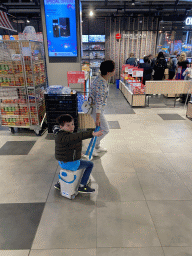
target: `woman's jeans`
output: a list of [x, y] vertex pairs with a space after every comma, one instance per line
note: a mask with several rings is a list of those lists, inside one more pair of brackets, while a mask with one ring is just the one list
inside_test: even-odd
[[[107, 121], [104, 115], [104, 110], [102, 110], [100, 116], [100, 129], [103, 133], [103, 135], [99, 137], [97, 137], [95, 148], [97, 148], [95, 149], [99, 148], [100, 144], [100, 142], [109, 132], [109, 126]], [[97, 108], [93, 107], [93, 110], [91, 115], [95, 122], [96, 122], [96, 109]]]
[[78, 170], [81, 169], [85, 169], [83, 176], [81, 180], [80, 184], [85, 185], [86, 185], [89, 179], [89, 177], [92, 171], [93, 167], [93, 163], [91, 161], [81, 160], [80, 161], [80, 165], [78, 169]]

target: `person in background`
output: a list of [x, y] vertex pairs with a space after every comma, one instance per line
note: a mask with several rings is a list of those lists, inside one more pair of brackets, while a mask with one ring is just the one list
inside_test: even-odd
[[175, 51], [173, 55], [171, 56], [170, 57], [167, 63], [167, 66], [169, 70], [169, 79], [173, 79], [175, 75], [177, 64], [178, 60], [177, 62], [177, 57], [178, 51]]
[[141, 68], [143, 68], [144, 72], [143, 73], [143, 83], [145, 86], [145, 81], [150, 80], [151, 80], [152, 76], [152, 70], [153, 70], [151, 65], [150, 62], [149, 58], [146, 56], [144, 58], [144, 63], [142, 63], [138, 66]]
[[156, 80], [163, 80], [164, 76], [164, 72], [167, 67], [167, 65], [164, 54], [163, 52], [159, 52], [158, 57], [157, 55], [157, 59], [154, 66], [154, 75], [153, 79]]
[[137, 66], [137, 60], [134, 56], [134, 53], [130, 53], [130, 54], [127, 60], [126, 59], [126, 64], [128, 64], [132, 65]]
[[103, 135], [98, 138], [97, 139], [94, 151], [93, 152], [93, 156], [98, 156], [99, 151], [100, 152], [107, 152], [107, 148], [102, 148], [100, 145], [101, 140], [109, 133], [109, 126], [107, 121], [104, 115], [104, 111], [105, 107], [107, 104], [107, 99], [109, 92], [109, 86], [108, 81], [114, 74], [115, 69], [115, 65], [114, 61], [110, 60], [105, 60], [107, 61], [102, 62], [100, 66], [100, 73], [95, 79], [92, 83], [90, 87], [90, 92], [89, 97], [91, 97], [93, 101], [93, 110], [91, 114], [91, 115], [95, 122], [96, 126], [99, 126], [103, 133]]
[[178, 67], [182, 67], [181, 74], [181, 75], [180, 79], [183, 80], [184, 80], [183, 72], [184, 74], [184, 72], [187, 68], [188, 66], [189, 68], [189, 62], [186, 58], [186, 53], [184, 52], [182, 52], [179, 58], [177, 65], [177, 69], [178, 71]]
[[154, 59], [152, 54], [150, 54], [148, 55], [150, 66], [151, 64], [152, 70], [154, 68], [155, 62], [155, 57]]
[[[181, 79], [179, 80], [184, 80], [184, 78], [185, 78], [183, 74], [185, 74], [185, 70], [187, 69], [189, 65], [189, 61], [186, 58], [186, 54], [185, 52], [181, 52], [180, 56], [178, 60], [176, 71], [176, 75], [177, 74], [180, 67], [181, 68], [181, 72], [182, 73], [178, 74], [178, 77]], [[188, 94], [183, 94], [179, 96], [181, 97], [176, 100], [178, 100], [182, 103], [184, 103], [186, 101], [187, 95]], [[175, 78], [176, 76], [175, 74]]]

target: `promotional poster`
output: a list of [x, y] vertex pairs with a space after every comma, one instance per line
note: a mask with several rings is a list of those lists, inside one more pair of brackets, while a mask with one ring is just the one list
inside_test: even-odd
[[45, 11], [46, 25], [47, 32], [48, 50], [49, 57], [77, 57], [77, 42], [76, 21], [76, 17], [75, 0], [44, 0]]

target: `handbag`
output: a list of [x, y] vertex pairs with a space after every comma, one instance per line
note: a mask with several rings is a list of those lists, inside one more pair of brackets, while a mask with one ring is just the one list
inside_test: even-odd
[[[89, 114], [90, 115], [92, 113], [93, 107], [92, 108], [93, 104], [93, 99], [91, 98], [93, 97], [89, 97], [88, 100], [88, 101], [84, 101], [84, 104], [83, 102], [81, 109], [82, 107], [82, 109], [85, 114]], [[90, 102], [89, 100], [90, 98], [92, 100], [92, 102]]]

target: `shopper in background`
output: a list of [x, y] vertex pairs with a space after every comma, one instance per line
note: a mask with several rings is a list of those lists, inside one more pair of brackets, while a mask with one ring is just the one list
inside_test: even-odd
[[157, 59], [154, 66], [154, 80], [162, 80], [164, 77], [164, 72], [167, 67], [167, 65], [164, 54], [163, 52], [159, 52], [158, 57], [157, 55]]
[[152, 57], [154, 56], [151, 54], [148, 55], [150, 66], [151, 64], [152, 70], [154, 67], [156, 59]]
[[[180, 80], [184, 80], [184, 77], [185, 71], [188, 67], [189, 66], [189, 62], [186, 58], [186, 54], [185, 52], [181, 52], [180, 56], [178, 60], [176, 71], [176, 73], [175, 78], [176, 76], [177, 75], [177, 79], [179, 78]], [[178, 100], [182, 103], [184, 103], [186, 101], [187, 95], [188, 94], [183, 94], [179, 96], [181, 97], [176, 100]], [[179, 68], [181, 68], [181, 71], [179, 72], [180, 74], [176, 74], [178, 73]]]
[[[67, 114], [63, 114], [57, 118], [57, 122], [60, 126], [55, 126], [53, 132], [55, 136], [55, 158], [59, 161], [59, 165], [64, 169], [74, 171], [81, 169], [85, 169], [78, 191], [80, 193], [91, 193], [95, 191], [95, 189], [90, 188], [87, 184], [91, 173], [93, 168], [93, 163], [89, 161], [81, 160], [82, 140], [90, 138], [94, 136], [101, 136], [103, 131], [94, 132], [93, 129], [84, 132], [74, 133], [74, 120], [72, 116]], [[58, 181], [54, 186], [56, 189], [60, 190], [60, 184]]]
[[91, 85], [90, 88], [90, 92], [89, 96], [92, 97], [93, 101], [93, 110], [91, 115], [93, 118], [97, 127], [99, 125], [103, 133], [103, 135], [98, 138], [97, 139], [94, 151], [93, 152], [93, 156], [98, 156], [99, 151], [100, 152], [105, 152], [108, 150], [106, 149], [101, 147], [100, 144], [101, 140], [109, 133], [109, 128], [108, 123], [104, 115], [104, 110], [107, 103], [107, 99], [109, 92], [109, 86], [107, 81], [114, 75], [115, 67], [115, 63], [111, 60], [107, 60], [103, 62], [102, 62], [100, 66], [100, 73], [95, 79]]
[[180, 79], [183, 80], [184, 80], [183, 72], [184, 74], [184, 72], [187, 68], [188, 66], [189, 68], [189, 62], [186, 58], [186, 53], [184, 52], [182, 52], [179, 58], [177, 65], [177, 71], [179, 66], [180, 67], [182, 68], [181, 73], [181, 75]]
[[137, 60], [134, 56], [134, 53], [130, 53], [129, 58], [126, 60], [126, 64], [128, 64], [132, 65], [137, 66]]
[[169, 70], [169, 79], [173, 79], [175, 75], [177, 64], [178, 60], [177, 62], [177, 57], [178, 51], [175, 51], [173, 55], [171, 56], [170, 57], [167, 63], [167, 66]]
[[146, 56], [144, 58], [144, 63], [142, 63], [138, 66], [141, 68], [143, 68], [144, 72], [143, 73], [143, 83], [145, 86], [145, 81], [150, 80], [151, 80], [152, 76], [152, 66], [151, 66], [149, 58]]

